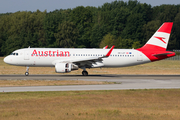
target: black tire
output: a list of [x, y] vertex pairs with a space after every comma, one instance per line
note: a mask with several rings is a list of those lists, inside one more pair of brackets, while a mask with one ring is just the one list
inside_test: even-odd
[[86, 71], [82, 71], [82, 75], [84, 76], [88, 76], [88, 72]]

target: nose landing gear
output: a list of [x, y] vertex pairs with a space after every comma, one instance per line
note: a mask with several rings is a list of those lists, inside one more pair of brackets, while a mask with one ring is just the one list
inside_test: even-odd
[[26, 76], [30, 75], [29, 74], [29, 67], [27, 65], [25, 75]]

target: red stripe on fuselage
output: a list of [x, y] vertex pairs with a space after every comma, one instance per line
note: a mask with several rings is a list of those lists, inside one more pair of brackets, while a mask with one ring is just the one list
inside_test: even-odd
[[[174, 52], [166, 51], [166, 49], [161, 47], [149, 44], [147, 44], [141, 48], [135, 50], [137, 50], [141, 52], [145, 55], [152, 61], [162, 60], [163, 59], [175, 56], [175, 53]], [[154, 54], [162, 54], [163, 53], [171, 53], [167, 55], [158, 56], [154, 56]]]

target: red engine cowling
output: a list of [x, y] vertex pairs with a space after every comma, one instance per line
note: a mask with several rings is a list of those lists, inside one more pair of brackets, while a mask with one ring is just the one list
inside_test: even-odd
[[56, 63], [55, 67], [55, 71], [58, 73], [66, 73], [71, 72], [71, 65], [72, 67], [71, 63]]

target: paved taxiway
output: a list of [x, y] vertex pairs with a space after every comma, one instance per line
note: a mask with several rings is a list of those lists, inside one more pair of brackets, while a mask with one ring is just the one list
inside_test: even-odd
[[92, 75], [88, 76], [74, 75], [31, 75], [27, 76], [21, 75], [0, 75], [0, 80], [75, 80], [94, 81], [101, 81], [116, 82], [121, 84], [100, 85], [78, 85], [58, 86], [50, 86], [22, 87], [0, 87], [0, 92], [15, 92], [34, 91], [72, 91], [91, 90], [110, 90], [139, 89], [174, 89], [180, 88], [180, 75]]

